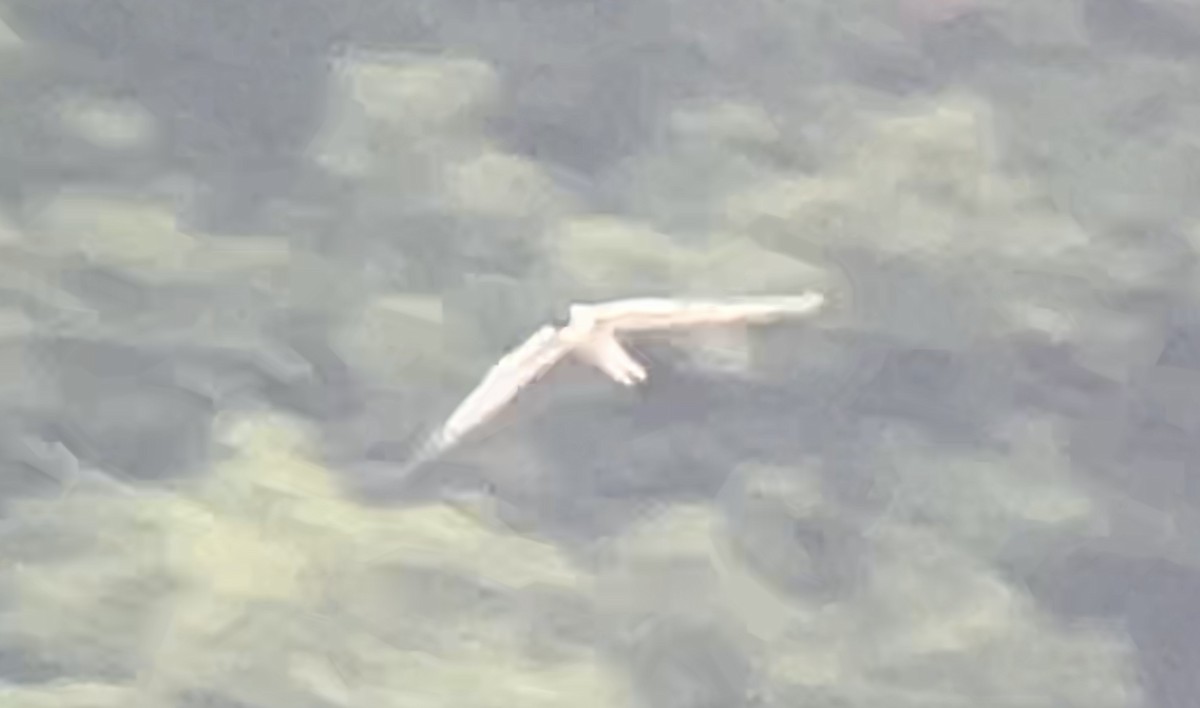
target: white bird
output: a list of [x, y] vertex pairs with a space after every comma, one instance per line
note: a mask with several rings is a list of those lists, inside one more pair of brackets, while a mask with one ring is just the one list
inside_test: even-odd
[[620, 334], [680, 328], [763, 323], [814, 312], [824, 304], [825, 298], [820, 292], [810, 291], [797, 296], [766, 296], [705, 300], [650, 298], [625, 299], [608, 302], [570, 305], [568, 321], [561, 326], [547, 325], [539, 329], [525, 342], [507, 354], [487, 372], [476, 387], [426, 440], [406, 465], [405, 470], [410, 470], [442, 454], [460, 442], [472, 431], [490, 420], [514, 399], [522, 389], [539, 379], [560, 361], [569, 356], [593, 366], [624, 386], [635, 386], [647, 379], [647, 370], [626, 349], [617, 338]]

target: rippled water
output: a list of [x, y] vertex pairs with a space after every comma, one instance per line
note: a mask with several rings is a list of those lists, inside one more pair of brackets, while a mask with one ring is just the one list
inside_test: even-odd
[[[527, 2], [0, 0], [0, 703], [6, 706], [655, 706], [1185, 706], [1198, 694], [1200, 585], [1200, 287], [1196, 269], [1200, 6], [1176, 0], [862, 0], [855, 2]], [[812, 287], [829, 293], [831, 307], [816, 319], [703, 342], [657, 337], [630, 343], [652, 372], [646, 387], [626, 391], [588, 370], [567, 365], [528, 391], [500, 421], [413, 479], [395, 475], [415, 440], [443, 417], [497, 357], [573, 301], [642, 295], [792, 294]]]

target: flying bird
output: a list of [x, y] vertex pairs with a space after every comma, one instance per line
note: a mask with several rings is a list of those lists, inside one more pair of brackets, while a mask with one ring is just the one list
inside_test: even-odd
[[600, 303], [572, 304], [566, 322], [544, 325], [523, 343], [508, 353], [487, 372], [476, 387], [416, 451], [404, 468], [407, 472], [439, 456], [462, 441], [470, 432], [489, 421], [517, 397], [521, 390], [538, 380], [563, 359], [570, 357], [592, 366], [624, 386], [636, 386], [647, 379], [647, 370], [628, 351], [619, 339], [620, 334], [740, 324], [761, 324], [814, 312], [824, 304], [825, 298], [820, 292], [810, 291], [796, 296], [764, 296], [706, 300], [651, 298], [624, 299]]

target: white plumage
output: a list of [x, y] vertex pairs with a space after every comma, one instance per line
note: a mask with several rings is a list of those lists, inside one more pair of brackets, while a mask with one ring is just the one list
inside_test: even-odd
[[458, 443], [472, 431], [490, 420], [514, 399], [523, 388], [538, 380], [560, 361], [569, 356], [595, 367], [622, 385], [633, 386], [647, 379], [647, 370], [624, 347], [619, 338], [621, 334], [680, 328], [766, 323], [785, 318], [810, 314], [821, 307], [826, 299], [821, 293], [810, 291], [797, 296], [765, 296], [702, 300], [687, 299], [641, 298], [571, 305], [568, 323], [563, 327], [543, 326], [522, 344], [508, 353], [487, 372], [480, 382], [418, 450], [405, 469], [411, 469], [443, 453]]

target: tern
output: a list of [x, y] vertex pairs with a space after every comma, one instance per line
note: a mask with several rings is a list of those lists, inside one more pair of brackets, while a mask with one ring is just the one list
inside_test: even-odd
[[632, 387], [644, 382], [648, 375], [645, 367], [632, 356], [621, 342], [620, 335], [677, 329], [766, 323], [812, 313], [824, 305], [825, 297], [815, 290], [798, 295], [745, 297], [703, 300], [693, 299], [637, 298], [595, 303], [571, 304], [565, 322], [544, 325], [523, 343], [502, 357], [439, 427], [430, 434], [403, 468], [410, 471], [441, 455], [457, 445], [473, 431], [488, 422], [513, 401], [524, 388], [537, 381], [559, 362], [569, 358], [581, 361], [599, 370], [623, 386]]

